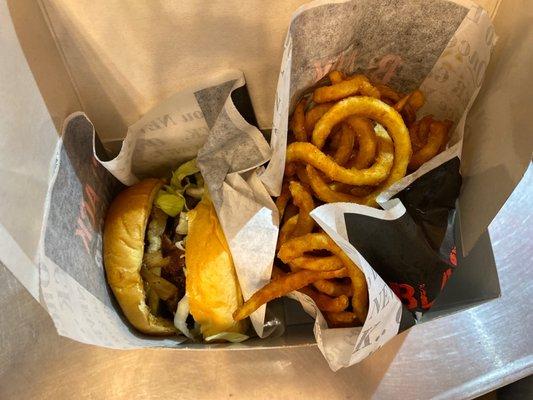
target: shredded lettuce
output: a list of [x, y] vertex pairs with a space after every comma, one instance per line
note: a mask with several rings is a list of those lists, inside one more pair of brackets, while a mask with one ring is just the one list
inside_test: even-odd
[[241, 333], [233, 332], [222, 332], [205, 338], [205, 342], [209, 342], [217, 340], [224, 340], [233, 343], [239, 343], [244, 341], [248, 339], [250, 337], [246, 335]]
[[187, 294], [185, 294], [182, 299], [178, 303], [177, 309], [174, 318], [174, 324], [176, 328], [188, 338], [193, 339], [194, 337], [188, 328], [186, 320], [187, 320], [189, 313], [189, 304]]
[[167, 219], [168, 218], [167, 214], [160, 209], [156, 207], [154, 207], [151, 212], [151, 219], [147, 231], [147, 237], [149, 244], [148, 248], [147, 253], [151, 253], [159, 251], [161, 247], [161, 236], [165, 230]]
[[188, 221], [187, 212], [186, 212], [181, 211], [179, 215], [179, 219], [178, 224], [176, 228], [176, 233], [180, 235], [187, 235], [188, 231]]
[[183, 240], [175, 242], [175, 246], [179, 249], [183, 251], [185, 251], [184, 245], [184, 241]]

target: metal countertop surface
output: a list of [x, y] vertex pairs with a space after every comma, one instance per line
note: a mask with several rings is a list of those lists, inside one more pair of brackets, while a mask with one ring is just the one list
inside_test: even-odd
[[397, 398], [402, 395], [412, 398], [471, 398], [529, 375], [533, 370], [533, 340], [531, 334], [533, 323], [533, 288], [532, 251], [533, 225], [531, 219], [533, 184], [532, 166], [489, 228], [501, 285], [502, 297], [460, 312], [416, 326], [393, 339], [382, 350], [355, 366], [333, 373], [316, 346], [251, 350], [215, 350], [211, 351], [158, 349], [142, 350], [113, 350], [86, 345], [58, 336], [50, 318], [8, 271], [0, 265], [1, 288], [0, 295], [0, 398], [59, 399], [85, 397], [97, 399], [122, 398], [253, 398], [257, 399], [332, 398]]

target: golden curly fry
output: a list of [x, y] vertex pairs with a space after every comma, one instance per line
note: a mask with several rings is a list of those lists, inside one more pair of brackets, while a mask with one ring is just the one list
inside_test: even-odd
[[331, 240], [327, 234], [323, 233], [313, 233], [298, 237], [297, 237], [286, 242], [282, 247], [278, 253], [278, 256], [282, 262], [286, 263], [304, 255], [304, 253], [319, 250], [327, 250], [335, 254], [337, 250], [341, 249]]
[[307, 101], [303, 97], [297, 105], [294, 111], [292, 119], [292, 128], [296, 141], [300, 142], [304, 142], [308, 140], [305, 125], [305, 108]]
[[296, 175], [298, 163], [290, 163], [286, 162], [284, 174], [285, 177], [288, 178], [292, 177]]
[[336, 103], [324, 103], [322, 104], [317, 104], [306, 113], [305, 119], [305, 123], [306, 131], [311, 134], [317, 121]]
[[[333, 128], [331, 134], [329, 138], [329, 146], [328, 146], [330, 150], [336, 150], [339, 146], [340, 141], [342, 132], [340, 128], [340, 124]], [[330, 155], [331, 157], [331, 154], [327, 154]]]
[[416, 120], [416, 111], [424, 105], [425, 99], [424, 94], [419, 90], [415, 90], [404, 97], [394, 105], [394, 109], [401, 113], [406, 125], [411, 126]]
[[374, 86], [379, 90], [382, 99], [390, 99], [392, 103], [395, 103], [399, 101], [401, 97], [400, 94], [390, 87], [386, 85], [382, 84], [374, 84]]
[[355, 131], [358, 145], [357, 155], [351, 159], [347, 165], [349, 167], [353, 167], [357, 169], [364, 169], [369, 167], [375, 160], [378, 142], [377, 136], [376, 136], [372, 122], [368, 118], [352, 117], [348, 117], [346, 121], [352, 128]]
[[413, 155], [409, 163], [409, 169], [413, 171], [419, 168], [423, 164], [438, 154], [441, 148], [446, 142], [449, 126], [449, 122], [433, 121], [429, 128], [429, 133], [426, 144], [415, 153]]
[[393, 105], [393, 108], [398, 111], [401, 115], [406, 125], [409, 126], [416, 121], [416, 112], [415, 110], [409, 101], [411, 97], [416, 92], [413, 92], [407, 95], [406, 95]]
[[403, 97], [393, 89], [386, 85], [380, 84], [373, 84], [381, 92], [381, 100], [390, 105], [395, 107], [401, 114], [407, 126], [409, 126], [416, 121], [416, 111], [424, 105], [425, 98], [422, 92], [418, 90], [414, 91], [407, 96]]
[[340, 312], [346, 309], [349, 304], [349, 298], [345, 295], [336, 296], [333, 298], [325, 294], [316, 291], [309, 287], [304, 287], [298, 290], [298, 291], [310, 297], [321, 311], [330, 312]]
[[303, 255], [305, 256], [298, 257], [290, 261], [289, 264], [292, 270], [298, 270], [303, 269], [319, 271], [335, 270], [345, 267], [342, 261], [339, 257], [334, 255], [322, 257], [312, 256], [307, 256]]
[[390, 138], [386, 139], [383, 136], [379, 138], [378, 155], [374, 164], [370, 168], [359, 170], [355, 169], [345, 168], [339, 165], [330, 157], [324, 153], [311, 143], [294, 142], [289, 145], [287, 149], [286, 160], [288, 164], [296, 162], [303, 162], [311, 165], [320, 170], [329, 178], [333, 180], [353, 185], [376, 185], [385, 180], [387, 180], [395, 161], [393, 154], [394, 148]]
[[[314, 290], [308, 286], [299, 289], [299, 291], [311, 297], [316, 304], [319, 309], [323, 311], [334, 312], [339, 312], [345, 310], [348, 306], [349, 300], [346, 294], [342, 293], [337, 296], [334, 296], [335, 298], [330, 297], [329, 295], [323, 294]], [[277, 279], [283, 276], [286, 276], [287, 274], [274, 264], [272, 272], [272, 279]]]
[[412, 106], [408, 103], [407, 103], [401, 113], [402, 117], [403, 118], [406, 125], [409, 126], [416, 121], [416, 113]]
[[314, 202], [312, 197], [308, 190], [299, 182], [295, 181], [291, 181], [289, 184], [289, 188], [294, 203], [299, 209], [298, 219], [295, 227], [292, 233], [292, 236], [300, 236], [312, 232], [315, 224], [314, 220], [311, 218], [310, 213], [314, 208]]
[[339, 83], [328, 86], [318, 87], [313, 94], [313, 101], [316, 103], [323, 103], [340, 100], [353, 95], [360, 94], [372, 97], [379, 98], [380, 94], [379, 90], [375, 88], [365, 76], [361, 75], [356, 75]]
[[[392, 168], [386, 180], [381, 183], [382, 188], [388, 187], [398, 180], [405, 176], [412, 151], [409, 133], [405, 124], [398, 112], [388, 105], [377, 99], [368, 97], [351, 97], [340, 101], [327, 112], [316, 124], [312, 136], [312, 143], [316, 145], [319, 149], [323, 147], [325, 141], [329, 135], [332, 127], [349, 116], [354, 115], [369, 118], [384, 126], [394, 143], [394, 159]], [[372, 184], [372, 183], [353, 180], [343, 180], [336, 177], [331, 177], [331, 179], [350, 184], [361, 185]], [[324, 172], [324, 170], [313, 164], [313, 165]]]
[[400, 147], [402, 151], [409, 149], [409, 142], [407, 129], [398, 112], [383, 102], [378, 99], [367, 97], [361, 97], [357, 96], [344, 99], [338, 102], [333, 106], [319, 119], [314, 128], [312, 135], [312, 143], [316, 145], [319, 149], [323, 148], [325, 142], [330, 134], [333, 127], [350, 116], [365, 117], [375, 121], [383, 125], [393, 139], [395, 146]]
[[285, 209], [290, 199], [290, 194], [289, 187], [287, 182], [284, 182], [282, 186], [281, 192], [277, 199], [276, 199], [275, 203], [279, 213], [279, 218], [280, 222], [282, 220]]
[[419, 141], [422, 145], [422, 146], [426, 143], [428, 138], [429, 128], [431, 124], [433, 121], [433, 116], [431, 115], [426, 115], [426, 116], [422, 118], [419, 122], [419, 128], [418, 133], [417, 131]]
[[353, 312], [342, 311], [340, 312], [325, 312], [324, 315], [330, 329], [331, 328], [350, 327], [360, 325], [361, 323], [357, 317]]
[[299, 208], [291, 202], [290, 201], [285, 210], [283, 221], [284, 222], [285, 222], [290, 218], [296, 215], [297, 216], [299, 212]]
[[[388, 179], [383, 182], [377, 186], [374, 187], [372, 191], [362, 198], [362, 204], [373, 207], [376, 207], [377, 205], [376, 199], [379, 194], [395, 182], [395, 180], [389, 175]], [[352, 194], [357, 195], [364, 193], [367, 189], [361, 186], [358, 188], [353, 187], [350, 191]], [[387, 133], [382, 126], [378, 124], [375, 128], [376, 134], [380, 135], [382, 134], [387, 135]], [[398, 176], [396, 180], [401, 179], [405, 174]]]
[[348, 185], [343, 183], [337, 182], [328, 183], [328, 187], [332, 190], [336, 192], [347, 193], [357, 197], [361, 197], [362, 198], [367, 196], [376, 189], [372, 186], [358, 186]]
[[310, 185], [316, 197], [322, 201], [327, 203], [342, 202], [346, 202], [357, 203], [361, 204], [364, 200], [363, 198], [357, 197], [347, 193], [332, 190], [324, 180], [320, 173], [314, 168], [310, 165], [307, 165], [306, 169], [309, 180]]
[[344, 74], [340, 71], [336, 70], [329, 72], [328, 76], [330, 81], [332, 84], [336, 84], [342, 82], [345, 78]]
[[352, 154], [355, 143], [355, 133], [350, 125], [346, 124], [343, 124], [340, 131], [339, 136], [339, 141], [334, 154], [333, 158], [338, 165], [344, 166], [350, 158]]
[[299, 180], [304, 186], [309, 187], [310, 185], [305, 168], [305, 165], [301, 164], [296, 164], [296, 174]]
[[[345, 253], [324, 233], [302, 233], [312, 231], [312, 227], [295, 232], [298, 221], [306, 215], [309, 219], [311, 192], [320, 200], [326, 202], [353, 202], [367, 205], [376, 206], [376, 196], [405, 175], [406, 171], [417, 168], [444, 148], [448, 136], [449, 122], [436, 122], [430, 115], [416, 122], [416, 111], [422, 107], [425, 101], [424, 95], [418, 90], [403, 96], [388, 86], [379, 84], [373, 85], [361, 74], [346, 78], [341, 71], [330, 71], [329, 78], [331, 85], [317, 88], [313, 94], [314, 107], [304, 114], [305, 141], [290, 144], [287, 149], [286, 176], [300, 179], [300, 183], [292, 183], [292, 192], [300, 191], [299, 196], [303, 196], [306, 190], [309, 197], [303, 203], [303, 197], [293, 203], [298, 203], [298, 215], [289, 219], [288, 211], [284, 212], [286, 222], [281, 229], [278, 247], [278, 258], [290, 267], [293, 272], [287, 275], [283, 272], [272, 274], [282, 280], [306, 270], [319, 271], [345, 271], [337, 276], [349, 278], [342, 281], [331, 278], [317, 279], [299, 290], [309, 295], [323, 312], [330, 327], [354, 326], [365, 320], [368, 308], [368, 293], [364, 275]], [[333, 254], [317, 256], [316, 251], [327, 251]], [[345, 311], [350, 300], [353, 312]]]
[[393, 107], [396, 111], [401, 112], [408, 103], [411, 94], [409, 94], [404, 96], [399, 100], [399, 101], [395, 103]]
[[293, 215], [285, 221], [279, 232], [277, 245], [277, 249], [290, 238], [296, 226], [298, 219], [298, 215]]
[[[340, 182], [333, 182], [328, 184], [320, 173], [314, 169], [310, 164], [306, 168], [310, 186], [316, 197], [325, 202], [349, 202], [372, 206], [376, 206], [375, 198], [386, 187], [382, 184], [377, 187], [369, 186], [355, 186]], [[384, 129], [378, 125], [376, 128], [376, 135], [388, 138], [388, 135]]]
[[332, 279], [338, 277], [342, 277], [346, 275], [345, 268], [332, 271], [317, 271], [303, 270], [293, 273], [283, 275], [273, 280], [255, 293], [232, 314], [235, 321], [243, 320], [256, 310], [262, 305], [272, 300], [285, 295], [293, 291], [298, 290], [318, 280], [325, 279]]
[[408, 102], [408, 104], [412, 107], [415, 112], [423, 106], [425, 102], [425, 97], [423, 93], [419, 90], [418, 89], [414, 91], [413, 91], [410, 96]]
[[344, 283], [327, 280], [321, 280], [315, 282], [312, 284], [318, 291], [328, 295], [332, 297], [338, 297], [344, 295], [350, 297], [353, 295], [353, 289], [349, 283]]
[[375, 187], [369, 186], [351, 186], [353, 187], [349, 188], [349, 193], [357, 197], [365, 197], [369, 195], [374, 191], [375, 191]]
[[274, 263], [271, 274], [271, 280], [276, 279], [282, 276], [286, 275], [286, 272], [284, 271], [279, 267], [275, 264]]
[[364, 321], [368, 310], [368, 296], [366, 280], [362, 272], [333, 240], [326, 233], [313, 233], [302, 236], [295, 237], [283, 243], [278, 252], [278, 257], [283, 263], [288, 263], [295, 258], [303, 256], [307, 252], [318, 250], [327, 250], [336, 255], [342, 260], [345, 266], [353, 288], [352, 306], [356, 313], [360, 321]]
[[413, 153], [419, 150], [425, 144], [420, 141], [419, 136], [420, 125], [420, 121], [415, 121], [409, 128], [410, 139], [412, 144]]

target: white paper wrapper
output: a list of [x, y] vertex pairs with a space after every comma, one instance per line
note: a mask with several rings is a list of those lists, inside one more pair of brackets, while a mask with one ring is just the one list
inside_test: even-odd
[[44, 219], [38, 257], [41, 304], [47, 309], [59, 334], [81, 342], [115, 348], [125, 348], [155, 346], [175, 346], [182, 338], [158, 339], [138, 334], [122, 318], [122, 314], [118, 313], [113, 296], [106, 283], [102, 261], [102, 231], [104, 218], [108, 205], [122, 186], [114, 177], [97, 162], [93, 155], [93, 143], [101, 149], [101, 145], [95, 139], [93, 126], [83, 113], [75, 113], [66, 120], [62, 138], [58, 144], [53, 166], [53, 173], [46, 198]]
[[51, 118], [22, 52], [11, 20], [6, 2], [0, 2], [0, 25], [2, 29], [0, 36], [0, 71], [0, 92], [2, 96], [0, 103], [0, 178], [0, 262], [8, 268], [34, 298], [39, 299], [39, 282], [38, 271], [35, 261], [40, 234], [43, 215], [43, 206], [49, 182], [49, 166], [57, 141], [57, 134]]
[[300, 301], [306, 311], [312, 315], [316, 315], [314, 331], [318, 346], [324, 355], [330, 366], [335, 371], [346, 366], [352, 365], [362, 360], [377, 350], [398, 333], [398, 329], [402, 314], [402, 306], [400, 301], [393, 292], [352, 245], [348, 242], [344, 217], [344, 213], [361, 213], [384, 219], [396, 219], [406, 211], [398, 201], [398, 206], [386, 211], [382, 211], [371, 208], [348, 203], [342, 203], [326, 204], [315, 209], [311, 215], [323, 230], [343, 249], [353, 262], [361, 268], [366, 277], [369, 293], [369, 311], [363, 327], [328, 329], [327, 324], [320, 311], [309, 297], [298, 292], [294, 292], [291, 297]]
[[[75, 113], [66, 120], [62, 137], [57, 149], [54, 171], [47, 198], [41, 247], [41, 296], [60, 334], [83, 342], [118, 348], [177, 345], [183, 338], [161, 339], [147, 339], [130, 329], [114, 306], [114, 300], [107, 286], [102, 261], [102, 228], [107, 207], [123, 184], [130, 185], [147, 176], [169, 176], [171, 171], [185, 161], [196, 157], [216, 208], [232, 254], [243, 295], [247, 298], [269, 281], [277, 236], [278, 214], [273, 201], [257, 176], [257, 167], [267, 162], [270, 156], [270, 147], [260, 131], [244, 119], [235, 107], [234, 100], [241, 103], [246, 97], [242, 72], [229, 71], [201, 81], [199, 85], [182, 90], [149, 112], [139, 121], [130, 127], [119, 154], [111, 160], [105, 159], [105, 152], [96, 137], [93, 126], [83, 113]], [[264, 305], [251, 316], [254, 328], [259, 336], [269, 335], [276, 325], [270, 324], [264, 329], [265, 309]]]
[[287, 139], [287, 121], [297, 99], [330, 71], [337, 69], [347, 73], [361, 73], [405, 93], [420, 87], [426, 96], [426, 103], [418, 115], [433, 114], [436, 119], [454, 121], [454, 131], [447, 150], [382, 193], [378, 200], [386, 210], [381, 211], [358, 205], [338, 203], [321, 206], [312, 213], [313, 219], [321, 226], [364, 272], [369, 288], [369, 315], [363, 328], [328, 329], [322, 316], [308, 297], [300, 294], [294, 294], [311, 315], [316, 315], [315, 334], [319, 347], [333, 370], [351, 365], [363, 359], [398, 333], [402, 304], [371, 267], [348, 241], [344, 217], [346, 213], [361, 214], [384, 220], [398, 219], [406, 212], [399, 200], [387, 201], [422, 175], [455, 157], [460, 157], [466, 114], [479, 90], [495, 39], [494, 30], [488, 16], [482, 9], [467, 1], [455, 2], [440, 0], [429, 2], [410, 0], [398, 0], [392, 5], [390, 1], [379, 0], [329, 1], [319, 0], [303, 6], [293, 14], [286, 39], [275, 104], [271, 144], [273, 151], [272, 159], [261, 178], [273, 196], [280, 194]]

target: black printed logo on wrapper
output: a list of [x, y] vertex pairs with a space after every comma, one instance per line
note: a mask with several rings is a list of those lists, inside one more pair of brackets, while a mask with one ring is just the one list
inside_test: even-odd
[[[63, 134], [56, 175], [51, 191], [50, 205], [47, 217], [44, 241], [44, 248], [46, 256], [87, 290], [105, 304], [110, 304], [110, 297], [106, 285], [101, 285], [104, 280], [104, 270], [102, 260], [102, 229], [108, 205], [122, 186], [113, 176], [98, 163], [93, 154], [93, 124], [83, 115], [78, 115], [69, 120]], [[95, 148], [100, 154], [104, 151], [100, 141], [96, 138]]]
[[345, 214], [345, 219], [349, 241], [363, 256], [402, 301], [405, 307], [412, 312], [424, 312], [430, 309], [434, 301], [442, 291], [457, 264], [457, 258], [454, 234], [455, 206], [462, 180], [459, 171], [460, 160], [456, 157], [444, 163], [419, 178], [397, 195], [407, 210], [401, 217], [395, 220], [387, 220], [356, 214]]

